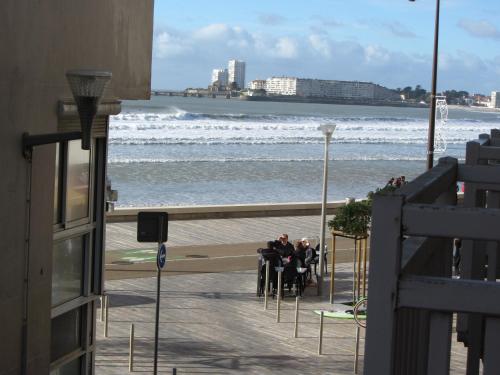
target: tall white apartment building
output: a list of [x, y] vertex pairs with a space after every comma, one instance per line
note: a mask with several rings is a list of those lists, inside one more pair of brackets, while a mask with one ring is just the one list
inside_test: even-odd
[[493, 91], [491, 94], [491, 98], [490, 105], [492, 108], [500, 108], [500, 92], [498, 91]]
[[234, 81], [240, 89], [245, 89], [245, 76], [246, 64], [244, 61], [236, 60], [229, 60], [228, 67], [228, 84], [231, 85]]
[[226, 69], [213, 69], [212, 74], [212, 78], [211, 82], [212, 86], [215, 82], [218, 82], [220, 86], [227, 86], [228, 84], [228, 70]]

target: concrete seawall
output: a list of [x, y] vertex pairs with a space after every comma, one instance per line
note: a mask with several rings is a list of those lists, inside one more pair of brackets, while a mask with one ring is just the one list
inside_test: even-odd
[[[156, 212], [160, 211], [169, 213], [169, 220], [173, 221], [182, 220], [224, 219], [235, 218], [272, 217], [295, 216], [312, 216], [321, 214], [321, 203], [284, 203], [280, 204], [254, 204], [232, 205], [189, 206], [142, 207], [118, 208], [107, 214], [107, 223], [124, 222], [135, 222], [139, 211], [143, 211]], [[337, 208], [341, 206], [345, 205], [345, 201], [335, 201], [327, 204], [327, 215], [335, 214]]]

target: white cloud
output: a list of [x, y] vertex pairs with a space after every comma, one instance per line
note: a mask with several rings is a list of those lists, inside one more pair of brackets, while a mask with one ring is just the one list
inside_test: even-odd
[[274, 53], [276, 57], [287, 59], [295, 59], [298, 55], [298, 46], [297, 42], [293, 39], [289, 37], [283, 37], [278, 39], [275, 45]]
[[382, 26], [392, 34], [398, 37], [405, 38], [415, 38], [416, 34], [410, 30], [403, 24], [397, 21], [392, 21], [394, 22], [388, 22], [383, 24]]
[[327, 58], [331, 57], [331, 48], [329, 40], [325, 36], [316, 34], [313, 34], [309, 36], [309, 42], [314, 51]]
[[389, 62], [390, 60], [390, 56], [389, 52], [385, 49], [379, 46], [375, 45], [369, 45], [365, 47], [365, 60], [367, 63], [380, 64], [385, 64]]
[[475, 37], [482, 38], [500, 39], [500, 30], [496, 26], [485, 20], [477, 20], [463, 19], [458, 22], [458, 26], [464, 30], [470, 35]]
[[[226, 67], [228, 59], [235, 58], [245, 60], [247, 64], [247, 81], [258, 78], [265, 78], [275, 75], [289, 75], [303, 77], [331, 79], [371, 81], [391, 87], [401, 87], [419, 84], [427, 88], [431, 77], [432, 56], [425, 54], [409, 54], [388, 49], [382, 44], [362, 44], [356, 41], [340, 40], [326, 34], [313, 33], [306, 36], [282, 35], [278, 32], [271, 34], [260, 31], [254, 32], [242, 27], [223, 24], [213, 24], [190, 31], [168, 30], [155, 33], [154, 47], [153, 88], [171, 88], [200, 87], [208, 85], [212, 68]], [[440, 54], [438, 85], [444, 89], [461, 89], [485, 92], [500, 87], [500, 55], [494, 59], [482, 59], [475, 55], [460, 50], [446, 54]]]
[[193, 34], [194, 39], [202, 40], [207, 41], [215, 41], [223, 39], [230, 29], [226, 24], [212, 24], [201, 28], [194, 31]]
[[154, 38], [154, 52], [156, 57], [161, 58], [165, 58], [174, 56], [178, 56], [188, 52], [190, 49], [190, 47], [184, 43], [182, 39], [167, 32], [163, 31], [156, 34]]

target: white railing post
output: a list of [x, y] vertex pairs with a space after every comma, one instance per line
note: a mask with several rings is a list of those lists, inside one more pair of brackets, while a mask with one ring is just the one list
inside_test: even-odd
[[322, 351], [323, 335], [323, 327], [324, 313], [325, 312], [321, 311], [320, 316], [319, 334], [318, 345], [318, 355], [322, 355]]
[[264, 310], [267, 310], [268, 306], [268, 298], [269, 280], [270, 266], [270, 262], [268, 259], [266, 262], [266, 269], [265, 282], [264, 301]]
[[108, 329], [109, 311], [109, 296], [105, 295], [104, 298], [105, 313], [104, 330], [104, 337], [108, 338]]
[[280, 313], [281, 295], [281, 284], [282, 276], [282, 272], [281, 269], [278, 273], [278, 278], [277, 297], [277, 315], [276, 322], [279, 323], [280, 323]]

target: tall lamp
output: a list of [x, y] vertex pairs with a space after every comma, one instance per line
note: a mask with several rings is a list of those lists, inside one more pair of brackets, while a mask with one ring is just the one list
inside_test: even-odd
[[324, 252], [325, 242], [326, 220], [327, 187], [328, 183], [328, 159], [329, 161], [328, 153], [329, 145], [334, 131], [337, 125], [333, 124], [323, 124], [318, 128], [322, 133], [324, 137], [324, 163], [323, 186], [321, 221], [320, 250], [319, 255], [319, 274], [317, 282], [317, 293], [319, 296], [322, 295], [322, 289], [324, 269]]
[[[440, 0], [436, 0], [435, 30], [434, 35], [434, 49], [433, 56], [432, 79], [431, 99], [429, 119], [428, 137], [427, 158], [427, 169], [431, 169], [433, 167], [434, 155], [434, 146], [435, 128], [436, 112], [437, 78], [438, 58], [439, 36], [440, 7]], [[410, 0], [408, 1], [415, 2], [415, 0]]]
[[92, 129], [92, 124], [96, 114], [98, 106], [102, 98], [104, 91], [112, 76], [112, 72], [92, 70], [72, 70], [65, 73], [76, 104], [80, 119], [81, 131], [77, 132], [64, 132], [48, 133], [39, 135], [23, 134], [22, 145], [23, 154], [26, 159], [31, 160], [33, 147], [43, 145], [78, 139], [82, 139], [82, 149], [86, 150], [90, 149]]

